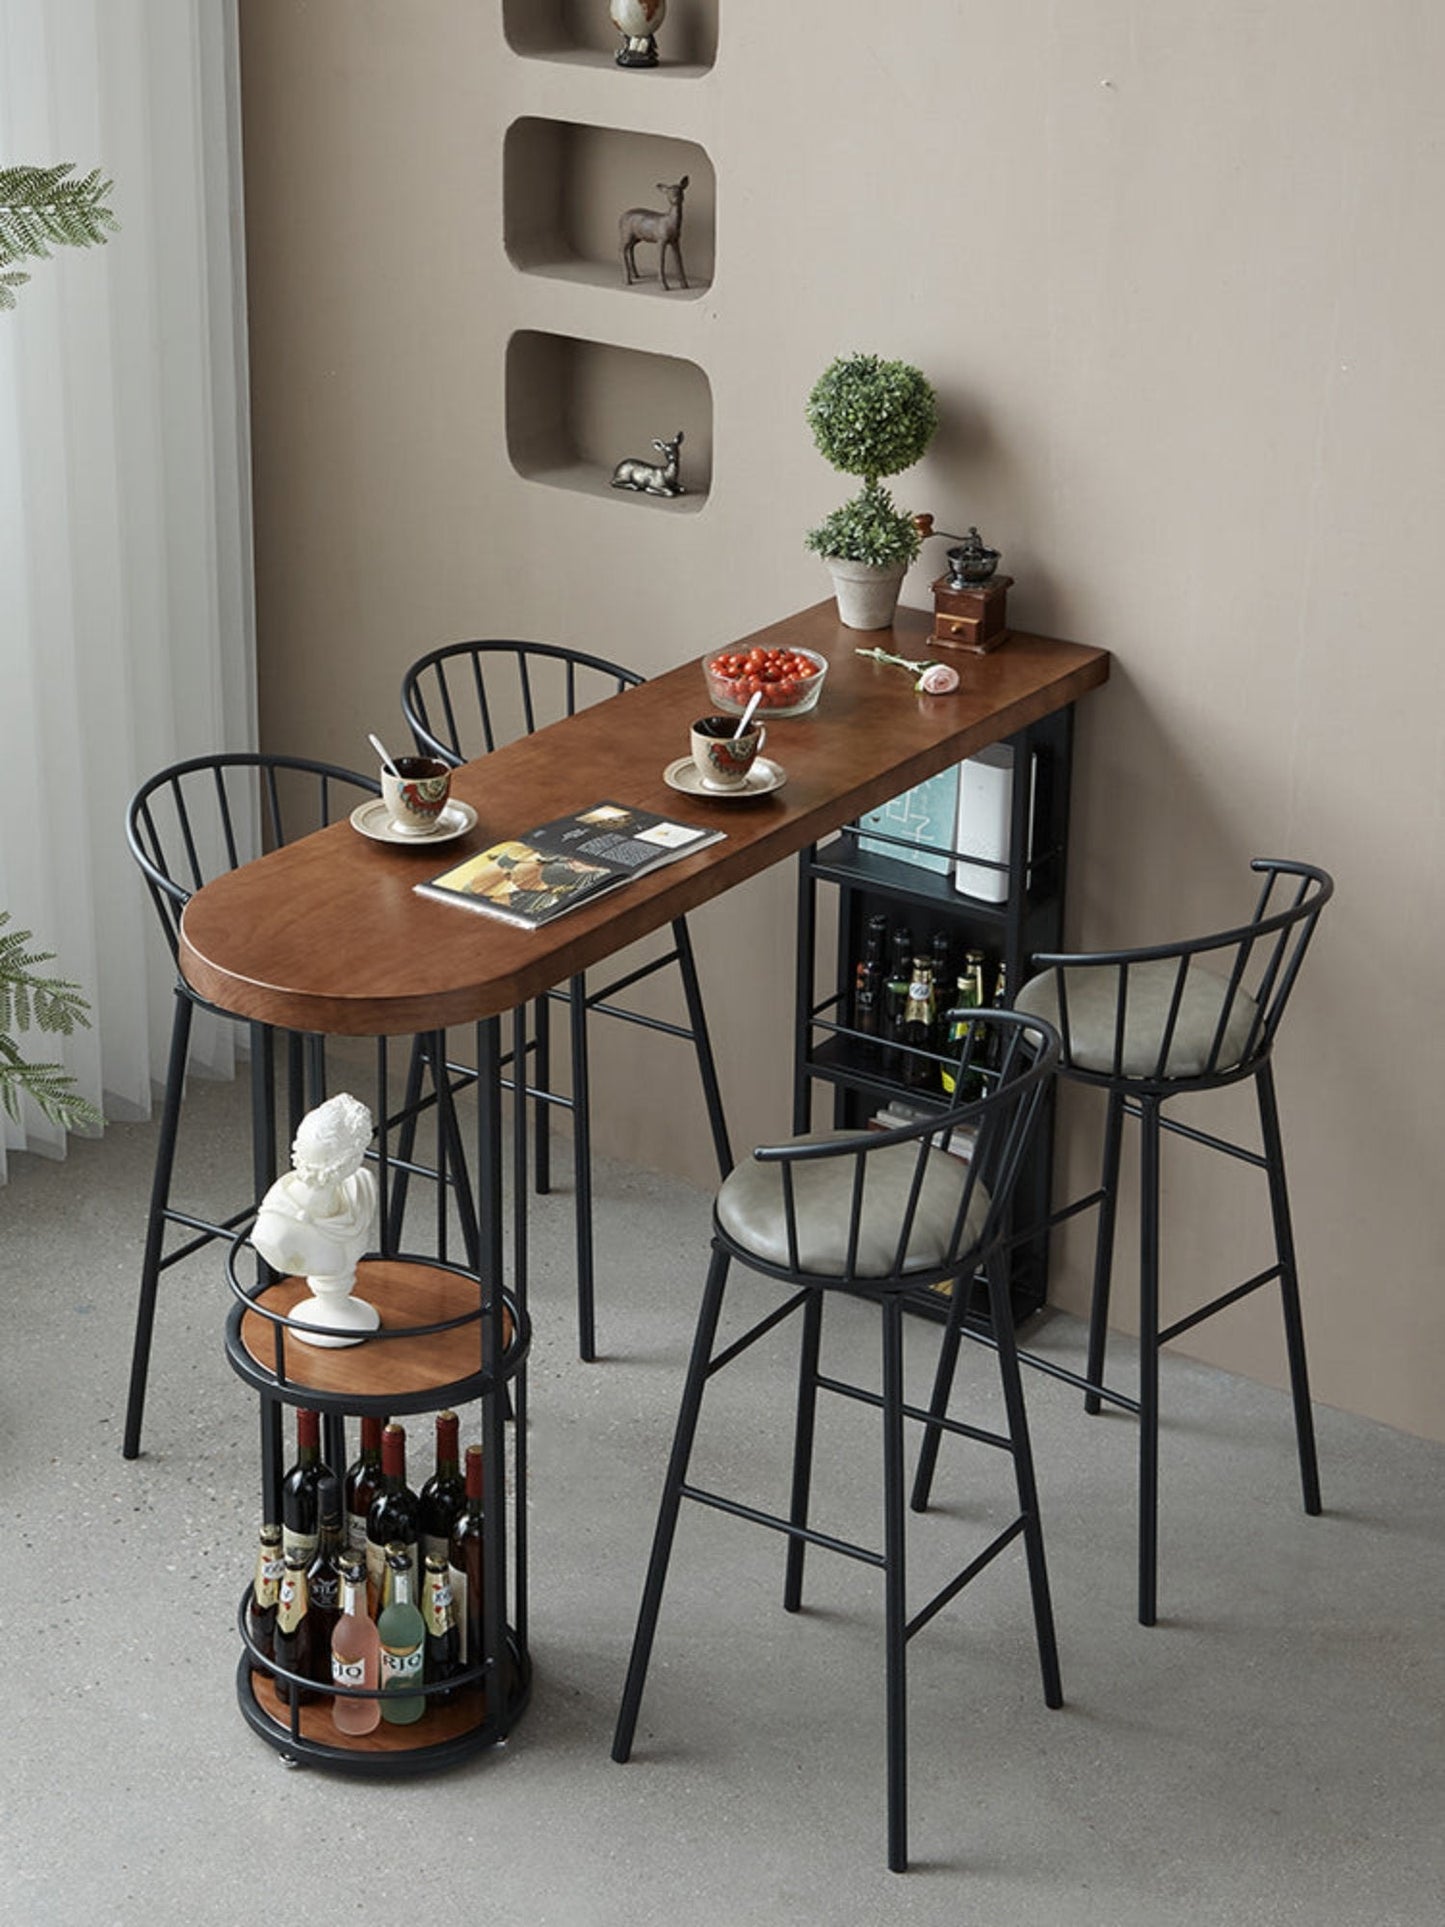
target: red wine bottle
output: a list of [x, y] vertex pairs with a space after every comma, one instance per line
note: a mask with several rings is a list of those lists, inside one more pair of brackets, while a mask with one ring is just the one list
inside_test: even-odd
[[483, 1630], [484, 1583], [483, 1574], [483, 1467], [481, 1446], [468, 1446], [465, 1461], [465, 1509], [453, 1526], [449, 1550], [449, 1573], [460, 1638], [461, 1658], [465, 1667], [480, 1665], [485, 1649]]
[[452, 1527], [465, 1508], [466, 1495], [459, 1454], [459, 1421], [456, 1412], [444, 1411], [436, 1417], [436, 1469], [422, 1487], [420, 1494], [422, 1559], [437, 1558], [445, 1568], [448, 1557]]
[[371, 1504], [382, 1488], [381, 1443], [384, 1420], [378, 1416], [363, 1416], [360, 1420], [360, 1449], [357, 1457], [347, 1469], [344, 1482], [345, 1536], [348, 1549], [364, 1556], [366, 1544], [366, 1521]]
[[408, 1596], [414, 1599], [419, 1589], [420, 1502], [416, 1493], [406, 1484], [406, 1434], [400, 1423], [388, 1423], [382, 1433], [382, 1463], [383, 1487], [368, 1511], [366, 1553], [369, 1591], [374, 1595], [373, 1612], [378, 1619], [383, 1605], [383, 1583], [386, 1571], [388, 1546], [403, 1545], [411, 1563], [412, 1583]]
[[320, 1458], [318, 1413], [307, 1409], [298, 1409], [296, 1415], [297, 1459], [285, 1476], [282, 1486], [283, 1551], [288, 1555], [293, 1551], [304, 1553], [307, 1566], [315, 1555], [319, 1534], [318, 1494], [321, 1478], [329, 1471]]

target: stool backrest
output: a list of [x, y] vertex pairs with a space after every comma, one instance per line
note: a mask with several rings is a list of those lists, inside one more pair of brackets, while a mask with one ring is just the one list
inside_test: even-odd
[[407, 669], [402, 682], [402, 708], [420, 753], [441, 757], [456, 766], [645, 680], [638, 673], [607, 660], [553, 644], [507, 640], [476, 640], [445, 645], [422, 656]]
[[[1335, 889], [1331, 875], [1316, 866], [1283, 859], [1256, 858], [1250, 866], [1263, 880], [1249, 922], [1235, 928], [1182, 942], [1110, 952], [1036, 955], [1034, 969], [1054, 972], [1058, 1009], [1048, 1008], [1062, 1036], [1062, 1068], [1085, 1075], [1150, 1084], [1176, 1084], [1182, 1079], [1177, 1060], [1187, 1026], [1199, 1032], [1187, 1077], [1197, 1081], [1245, 1075], [1269, 1051], [1320, 915]], [[1097, 1023], [1091, 1026], [1088, 1048], [1083, 1047], [1083, 1009], [1098, 1013], [1097, 973], [1107, 987], [1112, 1044], [1100, 1059]], [[1148, 1038], [1144, 1061], [1138, 1057], [1140, 1033]], [[1151, 1014], [1147, 1023], [1141, 1020], [1146, 1001]]]
[[[865, 1131], [756, 1149], [754, 1159], [780, 1166], [788, 1270], [800, 1277], [819, 1277], [807, 1264], [800, 1224], [800, 1193], [807, 1188], [806, 1168], [831, 1164], [836, 1194], [838, 1171], [846, 1171], [847, 1227], [838, 1243], [843, 1259], [829, 1282], [872, 1292], [913, 1287], [968, 1273], [1006, 1236], [1013, 1193], [1038, 1112], [1056, 1070], [1061, 1045], [1057, 1033], [1046, 1021], [999, 1010], [982, 1010], [972, 1017], [956, 1073], [958, 1091], [971, 1086], [977, 1071], [987, 1080], [985, 1094], [920, 1122], [884, 1132]], [[893, 1213], [883, 1235], [889, 1255], [878, 1268], [879, 1211]], [[971, 1156], [960, 1157], [942, 1147], [972, 1138]], [[933, 1227], [923, 1236], [925, 1218]]]
[[360, 802], [381, 792], [378, 780], [315, 760], [253, 752], [211, 754], [175, 764], [153, 775], [132, 797], [126, 812], [127, 843], [146, 880], [173, 955], [177, 956], [181, 914], [188, 899], [210, 878], [236, 868], [264, 850], [291, 842], [346, 815]]

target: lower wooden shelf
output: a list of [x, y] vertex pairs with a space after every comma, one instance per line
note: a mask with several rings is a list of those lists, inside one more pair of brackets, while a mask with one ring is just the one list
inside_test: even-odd
[[450, 1703], [431, 1705], [418, 1721], [396, 1726], [383, 1720], [373, 1732], [361, 1735], [342, 1733], [332, 1718], [330, 1694], [297, 1709], [294, 1727], [291, 1709], [276, 1697], [272, 1676], [254, 1665], [248, 1652], [242, 1652], [237, 1669], [237, 1695], [241, 1713], [253, 1730], [292, 1764], [310, 1764], [357, 1775], [434, 1772], [501, 1741], [524, 1709], [530, 1694], [530, 1666], [522, 1662], [513, 1646], [506, 1724], [492, 1716], [484, 1688], [462, 1688]]

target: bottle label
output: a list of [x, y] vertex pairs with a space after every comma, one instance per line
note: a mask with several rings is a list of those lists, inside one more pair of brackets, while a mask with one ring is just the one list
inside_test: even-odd
[[335, 1612], [340, 1608], [340, 1585], [339, 1578], [335, 1573], [319, 1572], [309, 1580], [311, 1605], [325, 1612]]
[[279, 1590], [277, 1625], [280, 1630], [286, 1633], [294, 1632], [307, 1611], [308, 1597], [305, 1582], [289, 1572], [282, 1578]]
[[364, 1658], [345, 1659], [333, 1650], [331, 1663], [333, 1684], [342, 1688], [366, 1688], [366, 1666]]
[[367, 1546], [367, 1516], [364, 1511], [347, 1513], [347, 1543], [348, 1549], [360, 1554], [365, 1553]]
[[308, 1564], [315, 1555], [319, 1542], [319, 1532], [305, 1534], [283, 1527], [282, 1552], [284, 1557], [293, 1553], [304, 1553]]
[[255, 1586], [253, 1592], [257, 1607], [264, 1608], [275, 1605], [278, 1599], [280, 1583], [284, 1572], [284, 1560], [279, 1550], [273, 1553], [267, 1550], [259, 1556]]
[[423, 1671], [423, 1650], [420, 1645], [410, 1648], [394, 1649], [384, 1645], [380, 1649], [380, 1684], [383, 1689], [392, 1690], [405, 1685], [420, 1685]]
[[452, 1602], [454, 1606], [459, 1638], [459, 1656], [463, 1666], [472, 1662], [468, 1651], [467, 1576], [452, 1564], [447, 1571]]

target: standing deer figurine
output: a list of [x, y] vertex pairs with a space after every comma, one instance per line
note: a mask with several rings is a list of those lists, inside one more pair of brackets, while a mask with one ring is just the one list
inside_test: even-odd
[[666, 195], [668, 204], [665, 210], [633, 208], [623, 213], [619, 220], [619, 235], [627, 286], [641, 278], [636, 269], [635, 250], [638, 242], [656, 243], [659, 248], [659, 272], [662, 288], [671, 290], [667, 275], [667, 256], [670, 247], [676, 262], [678, 284], [685, 290], [688, 286], [680, 251], [680, 234], [683, 212], [683, 197], [690, 178], [684, 175], [676, 184], [657, 183], [659, 191]]
[[677, 496], [685, 492], [679, 480], [679, 452], [684, 432], [680, 429], [671, 441], [654, 440], [652, 445], [663, 458], [660, 464], [647, 463], [639, 458], [625, 458], [616, 465], [611, 480], [611, 486], [666, 496]]

